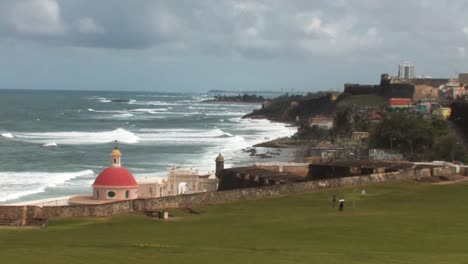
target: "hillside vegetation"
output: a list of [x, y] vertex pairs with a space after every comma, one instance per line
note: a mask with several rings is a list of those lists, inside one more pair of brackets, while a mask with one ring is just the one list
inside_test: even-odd
[[370, 95], [359, 95], [347, 96], [338, 102], [337, 107], [339, 108], [343, 108], [356, 106], [363, 107], [385, 107], [387, 103], [387, 101], [384, 97], [376, 95], [368, 94]]
[[[366, 186], [367, 197], [360, 197], [361, 189], [351, 188], [330, 190], [269, 199], [195, 208], [201, 215], [190, 215], [177, 210], [169, 211], [177, 217], [169, 221], [159, 221], [140, 215], [117, 216], [110, 218], [61, 220], [51, 221], [47, 229], [0, 229], [0, 257], [3, 263], [215, 263], [356, 263], [465, 263], [467, 259], [468, 230], [465, 221], [468, 216], [468, 198], [466, 191], [468, 184], [452, 185], [434, 185], [409, 183]], [[343, 195], [346, 201], [345, 211], [341, 214], [331, 203], [332, 194]]]
[[356, 95], [342, 94], [336, 98], [334, 98], [333, 94], [328, 92], [320, 92], [316, 93], [311, 93], [305, 96], [289, 95], [287, 94], [271, 100], [265, 104], [263, 108], [255, 111], [245, 116], [247, 118], [264, 117], [273, 120], [283, 122], [291, 122], [295, 121], [297, 117], [304, 119], [317, 115], [332, 116], [337, 110], [355, 106], [364, 107], [377, 107], [384, 106], [386, 102], [385, 98], [377, 95]]

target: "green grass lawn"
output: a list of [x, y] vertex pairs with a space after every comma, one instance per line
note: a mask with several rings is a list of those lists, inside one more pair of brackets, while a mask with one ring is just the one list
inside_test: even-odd
[[[115, 216], [111, 218], [60, 220], [51, 221], [46, 229], [0, 229], [0, 263], [303, 263], [468, 263], [468, 184], [440, 185], [406, 183], [387, 185], [372, 185], [365, 188], [368, 193], [367, 197], [360, 197], [360, 189], [348, 188], [293, 195], [277, 198], [195, 208], [203, 213], [193, 216], [177, 210], [169, 211], [177, 217], [170, 221], [159, 221], [140, 215]], [[333, 193], [344, 196], [346, 200], [345, 212], [341, 213], [330, 205]]]

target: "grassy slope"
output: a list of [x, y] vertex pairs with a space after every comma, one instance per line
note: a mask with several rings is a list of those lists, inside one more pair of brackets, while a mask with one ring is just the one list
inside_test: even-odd
[[346, 107], [350, 107], [356, 105], [363, 107], [378, 107], [386, 104], [387, 102], [385, 98], [377, 95], [352, 95], [354, 96], [349, 96], [344, 99], [338, 103], [337, 107], [339, 108]]
[[[51, 221], [48, 228], [40, 230], [0, 230], [0, 258], [2, 263], [222, 263], [462, 263], [468, 261], [468, 229], [465, 221], [468, 217], [468, 198], [466, 191], [468, 184], [438, 186], [426, 184], [407, 183], [396, 185], [377, 185], [366, 187], [369, 196], [361, 198], [358, 189], [331, 190], [270, 199], [198, 208], [204, 213], [200, 215], [187, 215], [178, 211], [170, 212], [180, 216], [177, 221], [160, 222], [138, 215], [121, 216], [112, 218]], [[330, 198], [333, 193], [343, 194], [347, 202], [344, 213], [338, 213], [336, 209], [331, 207]]]

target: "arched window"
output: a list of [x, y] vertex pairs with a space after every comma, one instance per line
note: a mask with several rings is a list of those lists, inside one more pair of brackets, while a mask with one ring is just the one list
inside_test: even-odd
[[117, 164], [117, 161], [114, 157], [113, 162], [115, 164]]
[[99, 190], [97, 190], [96, 193], [96, 198], [99, 199]]
[[128, 189], [125, 193], [125, 198], [128, 199], [129, 199], [129, 193]]

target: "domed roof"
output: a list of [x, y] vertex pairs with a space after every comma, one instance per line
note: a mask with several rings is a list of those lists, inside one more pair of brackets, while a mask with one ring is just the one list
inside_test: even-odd
[[215, 161], [224, 161], [224, 158], [221, 154], [220, 152]]
[[121, 156], [122, 155], [120, 151], [116, 146], [111, 153], [112, 156]]
[[98, 176], [93, 184], [93, 186], [116, 187], [137, 187], [138, 185], [132, 174], [126, 168], [110, 166], [103, 170]]

